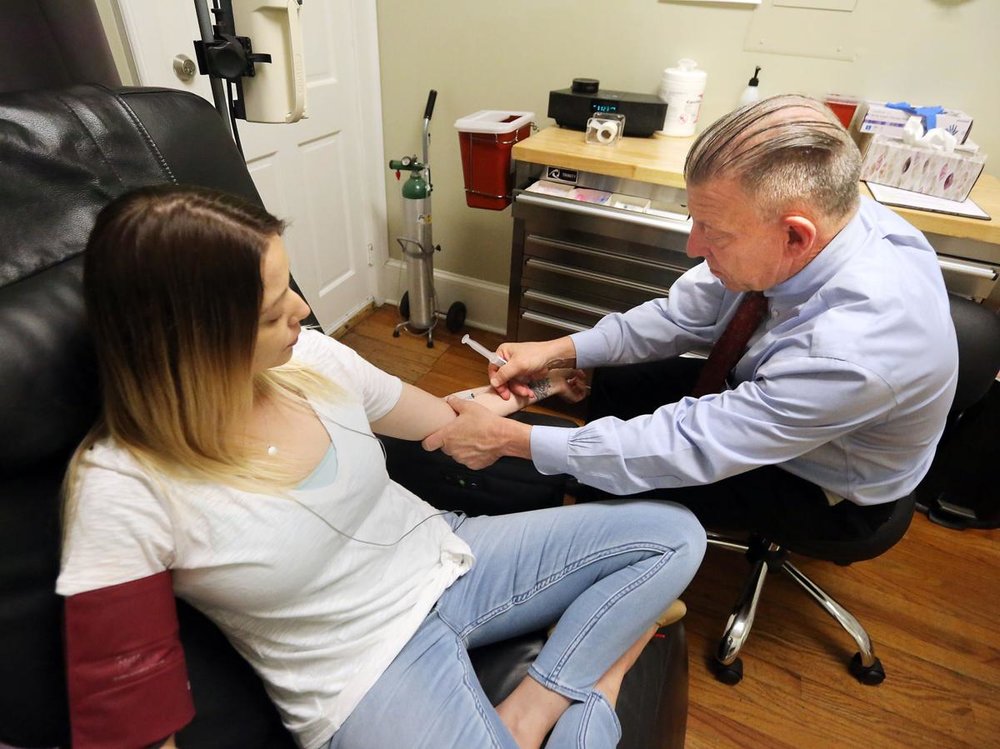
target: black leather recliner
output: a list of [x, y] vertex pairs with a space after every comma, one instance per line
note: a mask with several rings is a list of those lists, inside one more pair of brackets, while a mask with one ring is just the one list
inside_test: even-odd
[[[53, 593], [60, 559], [60, 486], [67, 459], [96, 416], [98, 401], [95, 367], [84, 321], [81, 285], [83, 247], [97, 212], [114, 196], [145, 184], [172, 182], [212, 186], [260, 202], [245, 165], [215, 110], [195, 95], [159, 89], [123, 89], [116, 92], [98, 86], [0, 95], [0, 382], [0, 742], [21, 747], [67, 746], [69, 735], [61, 637], [62, 601]], [[179, 601], [180, 626], [198, 716], [177, 738], [181, 747], [293, 747], [254, 673], [211, 623]], [[682, 622], [675, 623], [649, 646], [623, 686], [618, 710], [625, 731], [621, 747], [651, 749], [683, 746], [687, 707], [687, 653]], [[540, 634], [474, 651], [474, 659], [487, 692], [496, 700], [516, 683], [543, 642]]]

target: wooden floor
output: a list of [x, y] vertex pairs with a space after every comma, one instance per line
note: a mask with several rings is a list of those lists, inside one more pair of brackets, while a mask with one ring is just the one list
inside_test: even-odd
[[[794, 563], [846, 607], [866, 626], [888, 676], [878, 687], [862, 686], [847, 673], [847, 662], [856, 650], [850, 638], [785, 575], [769, 575], [751, 636], [743, 652], [745, 679], [735, 688], [721, 684], [708, 672], [707, 663], [748, 567], [741, 555], [712, 549], [684, 598], [689, 609], [686, 625], [690, 646], [690, 701], [687, 749], [721, 749], [726, 747], [809, 748], [897, 747], [901, 748], [1000, 747], [1000, 553], [997, 531], [953, 531], [934, 525], [918, 513], [905, 539], [879, 559], [846, 568], [799, 558]], [[440, 327], [433, 350], [426, 347], [424, 338], [405, 333], [395, 340], [390, 334], [398, 319], [396, 309], [387, 305], [351, 326], [339, 338], [378, 366], [439, 395], [486, 383], [485, 361]], [[503, 340], [490, 332], [470, 331], [475, 339], [492, 349]]]

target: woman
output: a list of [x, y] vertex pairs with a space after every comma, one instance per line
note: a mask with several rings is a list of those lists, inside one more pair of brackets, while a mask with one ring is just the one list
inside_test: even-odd
[[[258, 207], [203, 189], [166, 186], [141, 189], [113, 201], [98, 217], [85, 254], [85, 299], [100, 363], [104, 403], [102, 420], [77, 451], [67, 478], [66, 534], [58, 592], [66, 597], [67, 656], [74, 745], [142, 746], [168, 737], [193, 717], [174, 620], [173, 595], [184, 598], [214, 621], [259, 675], [299, 744], [307, 749], [393, 745], [402, 733], [412, 747], [539, 747], [551, 729], [548, 746], [614, 746], [620, 734], [613, 708], [622, 677], [654, 632], [657, 615], [680, 594], [693, 576], [704, 552], [704, 532], [686, 509], [662, 503], [580, 506], [496, 517], [471, 518], [437, 511], [388, 479], [376, 433], [421, 440], [456, 416], [448, 404], [379, 370], [333, 339], [300, 327], [310, 309], [290, 287], [281, 222]], [[465, 649], [556, 624], [528, 677], [496, 708], [489, 705], [470, 669]], [[502, 413], [521, 407], [482, 387], [476, 400]], [[554, 378], [551, 391], [574, 391], [571, 375]]]

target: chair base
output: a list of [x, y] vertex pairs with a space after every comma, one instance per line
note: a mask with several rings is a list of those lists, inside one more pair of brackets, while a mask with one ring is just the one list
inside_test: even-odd
[[747, 540], [732, 538], [709, 532], [708, 541], [710, 546], [744, 553], [752, 565], [750, 574], [728, 620], [717, 649], [714, 667], [716, 679], [733, 686], [743, 679], [743, 667], [739, 655], [751, 631], [758, 603], [768, 571], [782, 571], [787, 574], [853, 638], [858, 648], [849, 665], [849, 671], [864, 685], [878, 685], [885, 679], [885, 672], [880, 660], [876, 657], [868, 633], [853, 615], [787, 559], [788, 551], [776, 544], [753, 538]]
[[962, 500], [958, 502], [948, 500], [948, 494], [943, 494], [925, 504], [918, 499], [917, 509], [925, 513], [930, 520], [936, 524], [954, 530], [979, 529], [995, 529], [1000, 527], [1000, 513], [994, 507], [992, 516], [986, 517], [980, 515], [981, 508], [973, 508]]

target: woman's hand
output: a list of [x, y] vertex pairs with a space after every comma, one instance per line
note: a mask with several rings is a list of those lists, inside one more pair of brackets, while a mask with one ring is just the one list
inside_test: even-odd
[[570, 370], [553, 370], [552, 374], [565, 371], [569, 373], [565, 379], [566, 389], [558, 394], [562, 399], [570, 403], [577, 403], [585, 398], [589, 395], [590, 389], [587, 373], [581, 369], [574, 369]]
[[570, 403], [575, 403], [584, 399], [589, 393], [586, 374], [582, 369], [562, 368], [558, 369], [550, 369], [545, 377], [526, 383], [532, 395], [532, 400], [541, 400], [547, 397], [556, 396]]

